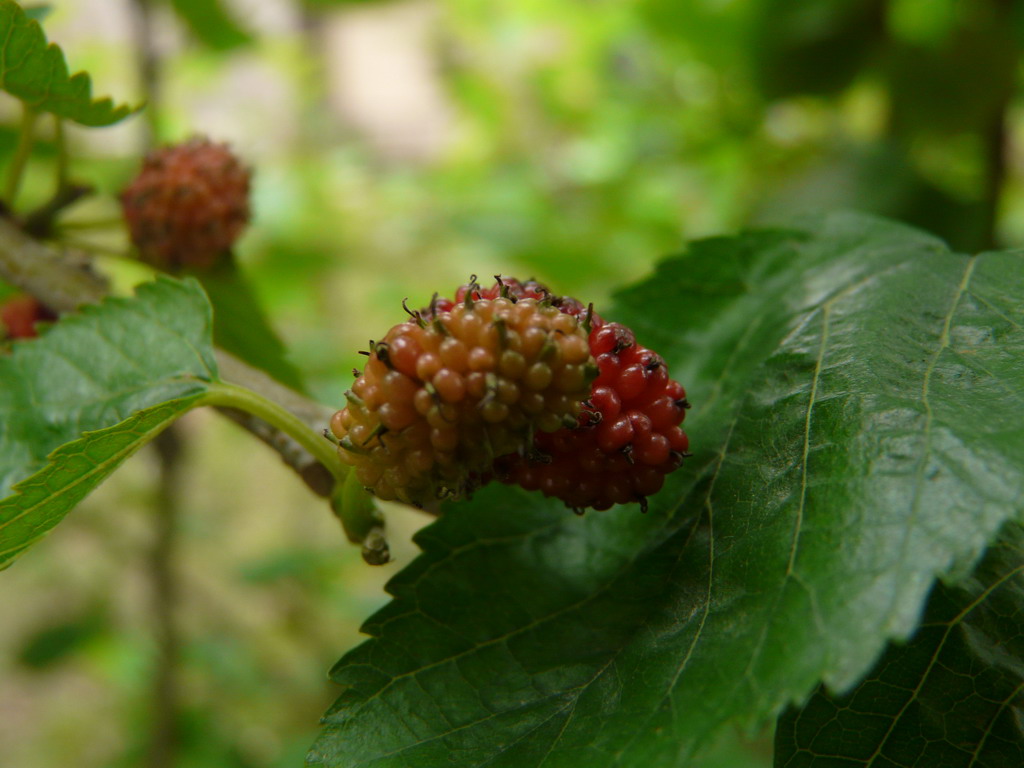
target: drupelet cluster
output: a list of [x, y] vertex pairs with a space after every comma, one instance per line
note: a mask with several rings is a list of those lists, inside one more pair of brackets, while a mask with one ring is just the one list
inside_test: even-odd
[[346, 396], [349, 404], [332, 418], [331, 430], [338, 439], [341, 458], [354, 469], [360, 482], [381, 499], [396, 499], [423, 506], [448, 497], [463, 497], [490, 478], [495, 459], [530, 444], [535, 436], [575, 423], [597, 371], [584, 330], [576, 318], [533, 298], [467, 299], [443, 307], [440, 302], [423, 313], [413, 313], [413, 320], [393, 327], [381, 342], [371, 342], [368, 363]]
[[573, 298], [556, 296], [540, 283], [499, 277], [491, 287], [482, 287], [473, 281], [457, 290], [453, 299], [435, 296], [429, 307], [412, 314], [414, 321], [395, 326], [381, 343], [371, 343], [368, 364], [347, 395], [350, 404], [331, 420], [342, 460], [352, 466], [362, 484], [382, 499], [398, 499], [423, 506], [445, 497], [460, 498], [494, 478], [560, 499], [577, 512], [637, 501], [645, 511], [647, 497], [661, 489], [665, 478], [687, 456], [688, 440], [681, 427], [688, 405], [683, 387], [670, 378], [663, 358], [639, 344], [626, 326], [607, 322], [589, 306]]
[[615, 504], [638, 502], [645, 508], [646, 498], [660, 490], [667, 475], [678, 467], [689, 448], [688, 440], [680, 425], [689, 406], [682, 385], [670, 379], [663, 358], [637, 343], [631, 330], [620, 324], [610, 323], [591, 330], [590, 347], [600, 371], [576, 425], [550, 434], [536, 435], [534, 451], [503, 457], [496, 466], [499, 479], [560, 499], [574, 510], [605, 509]]
[[122, 208], [131, 239], [142, 260], [158, 268], [174, 272], [186, 268], [209, 269], [226, 254], [245, 227], [249, 219], [250, 172], [226, 145], [198, 137], [183, 143], [154, 150], [145, 157], [141, 171], [121, 195]]

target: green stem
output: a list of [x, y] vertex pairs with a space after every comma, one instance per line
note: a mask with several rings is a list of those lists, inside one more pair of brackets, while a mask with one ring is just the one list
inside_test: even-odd
[[26, 165], [30, 155], [34, 140], [34, 125], [36, 114], [25, 104], [23, 110], [18, 143], [8, 173], [4, 198], [8, 206], [13, 209]]
[[213, 382], [203, 401], [206, 405], [221, 406], [238, 409], [253, 415], [289, 436], [293, 439], [329, 470], [337, 482], [343, 482], [348, 473], [339, 458], [335, 447], [325, 438], [282, 407], [251, 390], [225, 382]]

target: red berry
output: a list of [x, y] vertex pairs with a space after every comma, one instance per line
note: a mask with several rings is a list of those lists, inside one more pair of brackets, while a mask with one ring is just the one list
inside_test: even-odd
[[[514, 302], [528, 297], [549, 304], [590, 327], [588, 345], [597, 373], [575, 427], [536, 433], [532, 447], [496, 459], [493, 470], [501, 480], [557, 497], [579, 512], [585, 508], [605, 509], [615, 504], [637, 501], [644, 505], [646, 497], [660, 490], [667, 474], [677, 468], [689, 444], [681, 426], [688, 405], [682, 385], [670, 379], [663, 358], [637, 343], [634, 333], [623, 324], [607, 323], [588, 306], [572, 298], [556, 296], [535, 281], [523, 282], [504, 276], [486, 288], [473, 281], [457, 290], [454, 302], [438, 297], [421, 313], [427, 320], [461, 303], [505, 297]], [[521, 403], [524, 413], [536, 413], [552, 401], [561, 386], [578, 381], [568, 367], [558, 375], [550, 371], [546, 360], [526, 366], [521, 361], [503, 357], [498, 364], [501, 371], [521, 371], [524, 387]], [[525, 331], [520, 338], [524, 349], [536, 354], [544, 342], [543, 335]], [[565, 346], [566, 354], [583, 355]], [[549, 393], [542, 398], [537, 397], [540, 390]]]
[[41, 322], [51, 322], [57, 319], [56, 314], [50, 310], [33, 297], [29, 295], [18, 294], [9, 298], [0, 305], [0, 338], [19, 339], [35, 338], [38, 334], [36, 326]]
[[677, 468], [689, 445], [680, 425], [686, 413], [685, 391], [681, 385], [669, 379], [667, 369], [661, 357], [636, 343], [633, 332], [620, 324], [608, 323], [592, 330], [590, 337], [591, 350], [600, 372], [576, 427], [547, 435], [536, 435], [535, 444], [536, 455], [505, 457], [497, 464], [498, 475], [506, 482], [518, 482], [524, 474], [529, 476], [531, 487], [558, 498], [578, 511], [588, 507], [599, 509], [634, 501], [646, 505], [646, 497], [660, 490], [667, 474]]
[[621, 370], [618, 375], [615, 385], [615, 387], [622, 401], [628, 401], [637, 397], [643, 392], [646, 387], [647, 379], [647, 372], [645, 366], [638, 364], [633, 364]]
[[250, 173], [224, 144], [213, 143], [204, 138], [194, 138], [184, 143], [155, 150], [146, 156], [140, 173], [121, 194], [122, 207], [132, 241], [138, 249], [141, 259], [158, 268], [175, 271], [185, 267], [208, 269], [227, 253], [248, 222]]

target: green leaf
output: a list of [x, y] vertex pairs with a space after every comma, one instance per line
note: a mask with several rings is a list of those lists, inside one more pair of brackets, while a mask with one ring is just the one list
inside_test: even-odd
[[820, 768], [868, 766], [942, 766], [946, 768], [1024, 766], [1024, 622], [1024, 535], [1015, 525], [998, 545], [993, 547], [971, 577], [955, 586], [937, 585], [930, 599], [921, 628], [909, 644], [891, 647], [858, 688], [838, 698], [820, 688], [802, 708], [790, 711], [780, 719], [776, 739], [776, 765], [785, 768]]
[[139, 287], [135, 299], [113, 298], [62, 319], [44, 337], [15, 345], [13, 355], [0, 358], [0, 495], [5, 495], [12, 485], [43, 467], [50, 451], [81, 436], [83, 432], [109, 427], [125, 420], [133, 413], [163, 402], [203, 392], [218, 374], [210, 340], [211, 308], [197, 283], [163, 277]]
[[211, 345], [211, 309], [197, 282], [160, 278], [157, 282], [141, 285], [133, 299], [113, 298], [62, 319], [42, 338], [15, 344], [12, 355], [0, 357], [0, 498], [13, 494], [0, 503], [0, 566], [56, 524], [81, 498], [135, 450], [187, 409], [195, 405], [218, 375]]
[[0, 52], [0, 88], [21, 100], [33, 110], [52, 113], [87, 126], [106, 126], [121, 120], [137, 109], [126, 105], [115, 106], [110, 98], [92, 99], [90, 77], [82, 71], [70, 77], [63, 53], [57, 45], [48, 43], [39, 23], [31, 17], [13, 0], [0, 0], [0, 38], [3, 42]]
[[14, 486], [12, 495], [0, 502], [0, 569], [7, 568], [15, 558], [53, 528], [81, 501], [129, 457], [187, 411], [203, 403], [202, 394], [168, 401], [133, 415], [121, 423], [107, 429], [85, 433], [82, 438], [62, 446], [51, 455], [49, 463], [40, 471]]
[[68, 618], [62, 616], [59, 620], [41, 628], [25, 639], [17, 655], [18, 664], [33, 671], [43, 671], [79, 652], [91, 642], [110, 629], [112, 622], [107, 612], [101, 606], [96, 606], [81, 614]]
[[758, 6], [754, 37], [751, 46], [755, 76], [765, 94], [771, 98], [786, 97], [804, 93], [833, 94], [845, 89], [863, 69], [865, 61], [884, 38], [886, 3], [879, 0], [823, 0], [812, 3], [793, 3], [786, 0], [767, 0]]
[[214, 310], [214, 340], [217, 345], [253, 366], [263, 370], [280, 382], [298, 391], [303, 391], [304, 385], [299, 372], [287, 358], [285, 347], [270, 325], [249, 283], [231, 259], [216, 269], [194, 274], [206, 291]]
[[488, 488], [471, 503], [454, 506], [416, 537], [424, 553], [389, 583], [395, 600], [365, 625], [374, 638], [345, 656], [331, 673], [345, 687], [308, 759], [316, 766], [454, 765], [475, 766], [684, 765], [728, 723], [764, 723], [824, 681], [838, 690], [855, 684], [890, 640], [911, 634], [935, 576], [974, 559], [1005, 521], [1019, 514], [1024, 491], [1024, 428], [1006, 416], [1020, 411], [1024, 382], [1024, 258], [1017, 253], [958, 256], [929, 235], [877, 219], [847, 214], [803, 221], [792, 228], [703, 241], [662, 264], [650, 280], [620, 295], [617, 310], [603, 314], [634, 326], [640, 341], [662, 353], [694, 403], [687, 428], [695, 454], [654, 499], [646, 517], [630, 506], [577, 519], [557, 504], [508, 488]]
[[238, 26], [219, 0], [172, 0], [172, 5], [179, 16], [185, 21], [196, 38], [209, 47], [218, 50], [227, 50], [252, 42], [251, 36]]

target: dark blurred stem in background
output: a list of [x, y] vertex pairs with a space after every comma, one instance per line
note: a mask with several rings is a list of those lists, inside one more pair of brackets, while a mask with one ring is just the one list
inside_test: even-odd
[[[172, 768], [176, 765], [181, 743], [178, 670], [181, 642], [175, 615], [178, 595], [177, 577], [174, 567], [181, 510], [181, 458], [185, 441], [178, 425], [172, 425], [153, 442], [159, 458], [159, 475], [156, 501], [153, 542], [148, 561], [149, 578], [152, 592], [154, 632], [158, 652], [151, 687], [152, 724], [147, 747], [146, 768]], [[150, 150], [159, 139], [161, 93], [159, 57], [153, 32], [153, 0], [135, 0], [135, 36], [142, 90], [146, 103], [143, 113], [144, 146]]]
[[1009, 134], [1007, 122], [1010, 101], [1009, 97], [1000, 104], [984, 137], [984, 181], [985, 187], [983, 191], [984, 215], [984, 227], [982, 231], [982, 247], [987, 250], [999, 247], [997, 228], [1002, 194], [1007, 174], [1007, 167], [1009, 159]]
[[159, 74], [160, 63], [153, 32], [153, 0], [134, 0], [134, 31], [141, 84], [141, 88], [146, 104], [142, 112], [143, 120], [139, 123], [145, 132], [144, 145], [149, 149], [158, 141], [159, 129], [161, 84]]
[[158, 654], [152, 684], [152, 726], [146, 760], [146, 768], [172, 768], [175, 764], [180, 745], [177, 667], [180, 660], [180, 639], [175, 616], [178, 592], [174, 563], [180, 512], [181, 465], [182, 441], [180, 431], [172, 427], [160, 434], [154, 442], [159, 458], [159, 476], [155, 508], [156, 514], [153, 542], [148, 563], [153, 602], [154, 626]]

